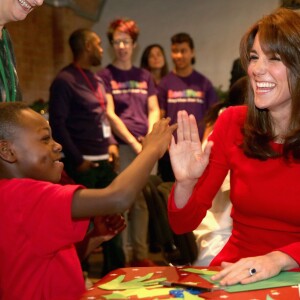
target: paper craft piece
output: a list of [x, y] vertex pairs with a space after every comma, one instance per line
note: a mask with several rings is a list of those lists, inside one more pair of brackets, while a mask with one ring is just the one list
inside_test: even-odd
[[167, 279], [165, 278], [160, 278], [149, 280], [153, 275], [153, 273], [149, 273], [144, 276], [139, 277], [128, 281], [123, 281], [125, 277], [125, 275], [121, 275], [106, 283], [99, 285], [98, 288], [106, 290], [118, 290], [137, 289], [149, 286], [153, 287], [155, 286], [160, 287], [162, 286], [158, 283]]
[[[139, 288], [134, 290], [130, 289], [130, 290], [119, 291], [108, 295], [104, 295], [103, 297], [108, 300], [113, 299], [125, 299], [128, 297], [135, 296], [139, 297], [136, 299], [141, 299], [145, 298], [163, 296], [169, 296], [169, 291], [172, 289], [168, 288], [161, 287], [153, 289], [143, 288]], [[197, 298], [197, 300], [201, 299]]]
[[194, 295], [186, 291], [183, 292], [184, 298], [182, 299], [187, 300], [205, 300], [204, 298], [197, 296], [199, 295]]
[[271, 296], [267, 295], [266, 300], [274, 300]]
[[218, 273], [218, 271], [214, 271], [206, 269], [202, 269], [190, 268], [184, 268], [186, 269], [181, 269], [184, 271], [197, 274], [203, 275], [207, 275], [212, 276]]
[[[142, 299], [152, 297], [164, 296], [168, 296], [170, 295], [170, 291], [174, 289], [172, 288], [168, 288], [162, 287], [164, 288], [160, 288], [150, 289], [142, 288], [135, 290], [119, 291], [108, 295], [104, 295], [103, 297], [108, 300], [119, 299], [125, 299], [132, 296], [137, 296], [137, 299]], [[196, 295], [192, 295], [192, 294], [186, 291], [183, 291], [184, 298], [182, 299], [189, 300], [205, 300], [205, 299]]]
[[[271, 278], [253, 283], [245, 284], [238, 284], [224, 287], [224, 289], [228, 292], [239, 292], [244, 291], [257, 290], [271, 288], [288, 286], [297, 285], [300, 281], [300, 272], [282, 272], [277, 275]], [[214, 281], [212, 281], [208, 275], [201, 275], [202, 278], [212, 283], [217, 283]]]

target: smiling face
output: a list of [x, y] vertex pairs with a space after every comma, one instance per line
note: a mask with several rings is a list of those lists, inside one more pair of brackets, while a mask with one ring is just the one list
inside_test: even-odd
[[194, 50], [190, 48], [189, 44], [186, 42], [182, 42], [184, 43], [176, 43], [172, 44], [171, 49], [171, 55], [176, 71], [181, 71], [188, 70], [192, 68], [192, 60], [194, 57]]
[[257, 34], [250, 52], [250, 59], [248, 67], [248, 73], [254, 94], [254, 101], [257, 108], [262, 109], [268, 109], [271, 114], [278, 112], [281, 114], [290, 114], [292, 101], [288, 81], [288, 69], [283, 63], [279, 55], [280, 54], [264, 53], [261, 47], [259, 39], [259, 34]]
[[20, 112], [21, 121], [14, 132], [12, 140], [10, 144], [11, 149], [14, 154], [15, 173], [15, 177], [24, 178], [29, 178], [46, 181], [54, 182], [59, 182], [63, 168], [63, 163], [59, 162], [61, 158], [61, 152], [62, 148], [60, 144], [56, 143], [53, 139], [51, 134], [51, 130], [47, 121], [39, 114], [29, 109], [25, 109]]
[[0, 3], [0, 29], [7, 23], [13, 21], [17, 21], [25, 19], [26, 17], [34, 8], [43, 4], [44, 0], [1, 0]]

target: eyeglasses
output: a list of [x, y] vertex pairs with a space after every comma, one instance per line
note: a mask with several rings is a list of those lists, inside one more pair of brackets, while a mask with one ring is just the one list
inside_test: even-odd
[[112, 42], [113, 46], [120, 47], [121, 43], [122, 43], [124, 47], [128, 47], [132, 42], [132, 40], [130, 39], [126, 39], [122, 40], [113, 40]]

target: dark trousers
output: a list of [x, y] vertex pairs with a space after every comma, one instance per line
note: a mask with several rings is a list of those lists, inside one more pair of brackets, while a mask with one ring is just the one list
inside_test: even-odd
[[[98, 161], [99, 165], [97, 168], [93, 168], [85, 172], [80, 173], [76, 171], [74, 164], [70, 161], [68, 159], [64, 158], [65, 169], [67, 173], [77, 184], [81, 184], [89, 188], [104, 188], [110, 184], [114, 179], [117, 175], [114, 171], [111, 164], [107, 160], [102, 161]], [[122, 239], [120, 233], [110, 240], [102, 244], [103, 252], [103, 261], [102, 276], [106, 275], [106, 274], [115, 269], [125, 267], [125, 257], [122, 246]]]

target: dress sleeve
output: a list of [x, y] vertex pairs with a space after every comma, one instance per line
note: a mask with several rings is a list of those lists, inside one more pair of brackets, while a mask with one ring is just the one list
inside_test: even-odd
[[294, 259], [298, 264], [300, 267], [300, 242], [296, 242], [285, 246], [278, 249], [275, 249], [282, 252], [288, 255]]
[[186, 205], [180, 209], [177, 208], [174, 201], [174, 190], [176, 183], [175, 184], [169, 198], [168, 207], [168, 215], [171, 226], [174, 231], [179, 234], [195, 230], [205, 216], [207, 210], [211, 207], [214, 197], [221, 186], [230, 168], [227, 151], [234, 136], [234, 131], [232, 128], [232, 113], [230, 109], [227, 109], [219, 118], [216, 123], [213, 133], [208, 138], [214, 142], [211, 154], [209, 164], [195, 186], [191, 196]]

